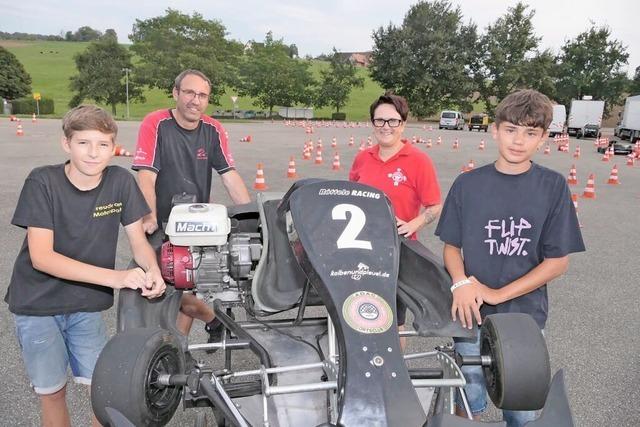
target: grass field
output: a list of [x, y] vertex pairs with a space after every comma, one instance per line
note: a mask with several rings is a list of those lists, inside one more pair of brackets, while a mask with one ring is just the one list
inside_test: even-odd
[[[42, 96], [54, 99], [56, 116], [62, 116], [68, 109], [68, 103], [73, 96], [68, 87], [69, 77], [77, 73], [73, 59], [73, 55], [84, 50], [89, 43], [73, 42], [43, 42], [0, 40], [0, 44], [16, 55], [32, 78], [32, 88], [34, 92], [40, 92]], [[343, 110], [347, 115], [348, 120], [363, 120], [368, 118], [368, 108], [373, 99], [382, 92], [382, 88], [370, 78], [366, 69], [358, 68], [359, 74], [365, 78], [365, 88], [357, 88], [352, 91], [350, 100]], [[146, 89], [145, 94], [146, 100], [145, 104], [135, 103], [130, 103], [130, 115], [132, 119], [139, 119], [149, 112], [174, 105], [173, 100], [163, 91], [156, 89]], [[218, 109], [230, 110], [233, 106], [230, 97], [236, 93], [230, 88], [225, 95], [220, 98], [220, 105], [211, 105], [209, 112]], [[261, 110], [250, 98], [238, 98], [238, 109], [245, 109]], [[315, 117], [330, 118], [333, 109], [329, 106], [314, 111]], [[314, 77], [318, 77], [321, 69], [328, 66], [326, 62], [315, 61], [311, 64]], [[125, 105], [118, 105], [117, 116], [124, 119], [125, 111]]]

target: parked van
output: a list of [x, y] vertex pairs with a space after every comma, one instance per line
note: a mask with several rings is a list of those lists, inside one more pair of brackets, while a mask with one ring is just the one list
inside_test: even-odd
[[441, 112], [440, 120], [439, 125], [439, 129], [463, 130], [465, 123], [464, 119], [461, 112], [455, 111], [448, 111], [446, 110]]
[[468, 126], [468, 130], [471, 131], [475, 129], [479, 131], [484, 130], [482, 131], [487, 132], [489, 124], [489, 119], [488, 115], [484, 113], [478, 114], [473, 114], [470, 119]]

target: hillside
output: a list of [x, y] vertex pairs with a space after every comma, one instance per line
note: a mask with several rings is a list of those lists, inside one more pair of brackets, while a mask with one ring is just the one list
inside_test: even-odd
[[[72, 95], [68, 88], [69, 77], [76, 73], [73, 55], [84, 50], [88, 43], [74, 42], [34, 41], [0, 40], [0, 46], [4, 47], [16, 55], [33, 79], [32, 87], [35, 92], [40, 92], [43, 96], [53, 98], [55, 103], [56, 116], [62, 116], [68, 109], [68, 103]], [[344, 109], [349, 120], [363, 120], [368, 118], [368, 108], [375, 97], [382, 93], [381, 87], [371, 80], [366, 69], [359, 68], [358, 72], [365, 78], [365, 88], [353, 90], [349, 103]], [[149, 112], [161, 108], [166, 108], [173, 105], [173, 100], [165, 93], [157, 89], [147, 89], [145, 93], [146, 103], [142, 104], [130, 103], [130, 114], [132, 119], [139, 119]], [[228, 90], [226, 95], [222, 97], [220, 105], [210, 107], [210, 111], [219, 109], [230, 110], [233, 108], [230, 96], [234, 94], [234, 90]], [[249, 98], [238, 98], [238, 109], [247, 109], [260, 110]], [[321, 69], [328, 66], [326, 62], [312, 61], [312, 72], [317, 78]], [[315, 117], [331, 117], [332, 108], [327, 107], [315, 111]], [[125, 113], [125, 106], [120, 104], [117, 108], [117, 117], [124, 118]]]

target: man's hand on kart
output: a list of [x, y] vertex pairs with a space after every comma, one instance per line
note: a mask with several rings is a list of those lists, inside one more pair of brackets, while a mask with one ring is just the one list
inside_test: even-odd
[[494, 304], [498, 303], [495, 293], [496, 291], [479, 282], [474, 276], [469, 276], [471, 283], [459, 287], [453, 291], [453, 301], [451, 309], [452, 318], [454, 323], [459, 316], [462, 326], [467, 328], [472, 329], [473, 318], [475, 317], [477, 324], [481, 326], [482, 318], [480, 312], [480, 308], [483, 303]]
[[156, 298], [162, 295], [165, 291], [166, 285], [161, 274], [160, 269], [156, 266], [149, 269], [145, 274], [145, 285], [141, 288], [142, 292], [142, 296], [146, 297], [150, 299]]
[[158, 229], [157, 218], [151, 214], [147, 214], [143, 219], [142, 223], [143, 229], [146, 234], [152, 234]]

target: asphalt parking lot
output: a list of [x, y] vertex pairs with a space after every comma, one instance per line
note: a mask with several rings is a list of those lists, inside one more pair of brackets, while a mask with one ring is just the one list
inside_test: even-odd
[[[576, 165], [579, 184], [572, 187], [572, 192], [582, 195], [588, 174], [595, 173], [596, 200], [579, 198], [578, 211], [587, 252], [571, 256], [569, 272], [549, 285], [550, 319], [547, 325], [546, 334], [553, 370], [564, 368], [572, 409], [578, 426], [635, 426], [640, 424], [640, 307], [638, 293], [640, 254], [638, 223], [640, 219], [640, 164], [629, 168], [623, 155], [604, 163], [590, 140], [571, 139], [569, 153], [558, 152], [552, 140], [550, 155], [538, 153], [534, 160], [566, 176], [572, 164]], [[266, 182], [270, 191], [286, 191], [292, 181], [286, 178], [289, 156], [295, 156], [297, 172], [301, 177], [345, 179], [361, 141], [371, 134], [371, 127], [348, 128], [320, 127], [308, 136], [301, 127], [287, 127], [281, 122], [225, 123], [237, 168], [250, 189], [253, 185], [258, 161], [263, 163]], [[5, 294], [14, 260], [25, 234], [24, 230], [11, 225], [10, 221], [25, 177], [34, 167], [65, 161], [65, 155], [59, 144], [61, 133], [59, 120], [23, 121], [25, 136], [16, 137], [16, 124], [0, 117], [0, 167], [2, 171], [0, 183], [0, 228], [3, 255], [0, 259], [0, 291]], [[0, 388], [0, 424], [10, 426], [36, 426], [39, 422], [37, 397], [30, 391], [14, 334], [13, 319], [4, 303], [0, 311], [0, 376], [4, 379]], [[489, 133], [429, 130], [417, 124], [408, 124], [405, 137], [431, 138], [433, 146], [419, 145], [434, 161], [444, 196], [463, 166], [472, 158], [476, 167], [495, 161], [496, 151]], [[74, 426], [89, 425], [90, 406], [84, 388], [70, 384], [68, 398]], [[312, 160], [301, 160], [303, 144], [310, 138], [323, 141], [323, 165], [315, 165]], [[118, 142], [130, 151], [134, 150], [138, 122], [120, 122]], [[433, 235], [434, 225], [421, 231], [420, 240], [438, 255], [443, 247]], [[170, 425], [183, 426], [194, 425], [194, 411], [179, 410]], [[126, 240], [121, 237], [117, 260], [119, 267], [125, 268], [130, 258]], [[342, 170], [332, 171], [333, 151], [330, 140], [336, 137]], [[217, 179], [214, 189], [213, 201], [226, 204], [229, 200]], [[613, 164], [618, 165], [620, 186], [606, 184]], [[105, 318], [112, 334], [115, 327], [115, 309], [105, 313]], [[132, 158], [117, 157], [113, 163], [129, 168]], [[195, 325], [194, 339], [202, 339], [201, 325]], [[572, 158], [576, 144], [581, 147], [580, 159]], [[480, 152], [478, 145], [481, 139], [486, 140], [486, 149]], [[412, 343], [408, 351], [418, 350], [423, 343]], [[239, 141], [248, 135], [252, 135], [252, 143]], [[457, 151], [451, 147], [457, 137], [460, 147]], [[351, 148], [347, 145], [350, 135], [356, 143]], [[443, 143], [436, 144], [439, 135]]]

